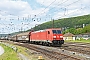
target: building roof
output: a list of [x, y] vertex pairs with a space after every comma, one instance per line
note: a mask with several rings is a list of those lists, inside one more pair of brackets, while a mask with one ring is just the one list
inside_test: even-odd
[[69, 37], [76, 36], [71, 33], [67, 33], [62, 36], [67, 37]]

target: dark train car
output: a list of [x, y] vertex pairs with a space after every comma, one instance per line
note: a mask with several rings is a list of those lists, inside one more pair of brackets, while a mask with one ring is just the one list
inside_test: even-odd
[[61, 32], [61, 29], [56, 28], [52, 29], [54, 28], [50, 29], [49, 29], [37, 31], [29, 33], [30, 37], [29, 38], [31, 43], [34, 43], [46, 45], [60, 45], [64, 44], [63, 35]]

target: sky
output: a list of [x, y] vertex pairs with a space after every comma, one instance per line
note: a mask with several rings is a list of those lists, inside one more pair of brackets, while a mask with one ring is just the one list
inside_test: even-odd
[[33, 27], [46, 22], [51, 21], [52, 21], [52, 19], [56, 20], [59, 19], [73, 17], [85, 15], [90, 14], [90, 0], [0, 0], [0, 34], [7, 34], [20, 31], [25, 31], [29, 29], [33, 28]]

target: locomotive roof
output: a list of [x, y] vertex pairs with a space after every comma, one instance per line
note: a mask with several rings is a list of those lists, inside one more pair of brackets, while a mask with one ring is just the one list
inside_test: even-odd
[[61, 28], [51, 28], [49, 29], [45, 29], [48, 30], [61, 30]]
[[46, 30], [39, 30], [37, 31], [31, 32], [33, 33], [42, 32]]
[[61, 30], [61, 28], [49, 28], [51, 29], [40, 30], [32, 32], [33, 33], [41, 32], [49, 30], [56, 30], [54, 29], [59, 30]]
[[[54, 29], [58, 30], [57, 29], [61, 30], [61, 28], [49, 28], [51, 29], [40, 30], [32, 32], [33, 33], [42, 32], [48, 30], [56, 30]], [[25, 32], [17, 34], [17, 36], [27, 35], [31, 32], [29, 31], [30, 32]], [[14, 36], [16, 36], [15, 34]]]

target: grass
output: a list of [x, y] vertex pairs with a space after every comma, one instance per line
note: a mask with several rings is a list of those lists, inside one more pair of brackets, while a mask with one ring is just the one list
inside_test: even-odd
[[17, 52], [18, 52], [28, 57], [30, 57], [26, 52], [27, 48], [15, 45], [18, 49]]
[[16, 52], [10, 48], [2, 44], [0, 44], [0, 47], [1, 45], [4, 49], [4, 55], [3, 53], [0, 57], [0, 60], [19, 60], [19, 58]]
[[90, 43], [90, 40], [87, 40], [82, 39], [78, 40], [67, 40], [64, 42], [75, 42], [86, 43]]
[[29, 58], [31, 60], [38, 60], [38, 58], [39, 54], [35, 54], [35, 51], [29, 50], [27, 48], [15, 45], [18, 49], [17, 53], [18, 52], [19, 52], [23, 54]]
[[[20, 59], [15, 51], [14, 52], [11, 48], [4, 46], [6, 45], [0, 44], [0, 46], [2, 46], [4, 48], [5, 52], [4, 54], [0, 56], [0, 60], [20, 60]], [[39, 54], [35, 53], [35, 51], [27, 49], [27, 48], [15, 45], [11, 44], [9, 45], [14, 46], [18, 48], [17, 52], [18, 52], [24, 55], [30, 59], [31, 60], [38, 60], [38, 56], [41, 56], [41, 54]], [[4, 57], [5, 57], [5, 58], [4, 59]]]

